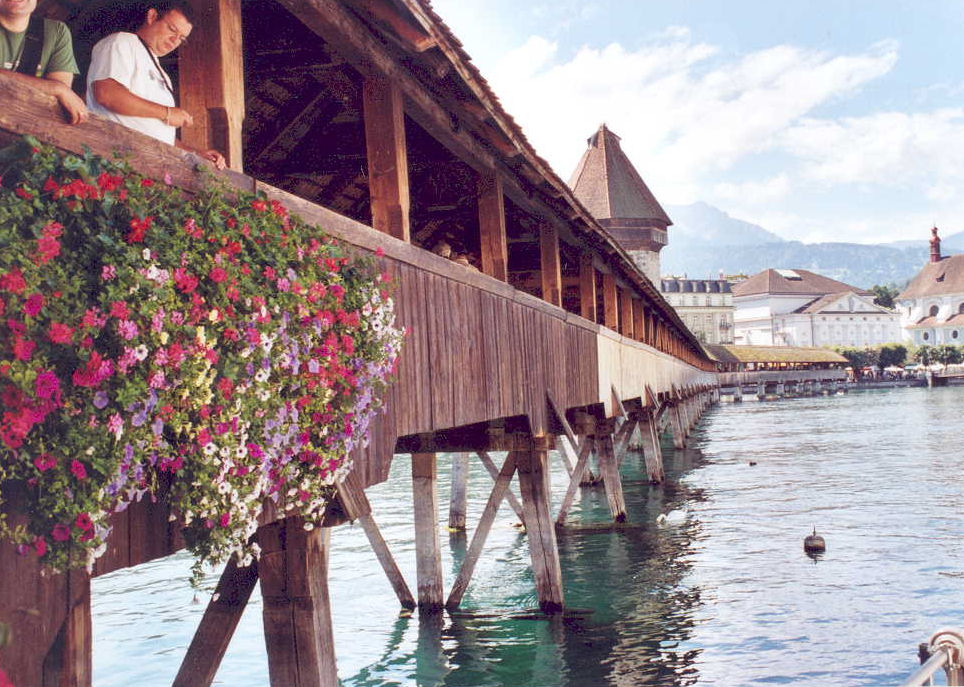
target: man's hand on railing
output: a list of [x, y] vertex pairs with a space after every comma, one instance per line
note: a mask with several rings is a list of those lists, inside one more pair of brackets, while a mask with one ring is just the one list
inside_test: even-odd
[[83, 100], [69, 87], [62, 84], [58, 84], [62, 87], [55, 89], [54, 94], [61, 106], [66, 112], [69, 123], [74, 124], [79, 124], [88, 120], [89, 114], [86, 106]]
[[167, 110], [166, 116], [163, 121], [167, 124], [176, 128], [179, 128], [183, 126], [193, 126], [194, 120], [190, 113], [183, 109], [178, 107], [169, 107]]

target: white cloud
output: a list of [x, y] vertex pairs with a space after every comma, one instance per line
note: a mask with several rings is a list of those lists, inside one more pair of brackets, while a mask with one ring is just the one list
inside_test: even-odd
[[615, 43], [602, 48], [584, 46], [569, 58], [560, 58], [558, 45], [535, 35], [522, 46], [503, 57], [490, 80], [535, 146], [566, 178], [582, 152], [582, 141], [604, 121], [623, 138], [623, 146], [659, 197], [669, 203], [689, 202], [707, 194], [705, 184], [714, 184], [721, 173], [752, 154], [775, 149], [778, 143], [787, 144], [786, 131], [818, 107], [851, 93], [892, 69], [897, 60], [897, 45], [887, 41], [855, 55], [836, 55], [782, 44], [728, 60], [714, 45], [691, 42], [686, 28], [673, 26], [652, 42], [630, 49]]
[[738, 201], [744, 204], [756, 205], [782, 199], [787, 196], [791, 188], [790, 178], [787, 174], [783, 173], [758, 181], [749, 181], [740, 183], [720, 182], [713, 187], [713, 197], [725, 201]]

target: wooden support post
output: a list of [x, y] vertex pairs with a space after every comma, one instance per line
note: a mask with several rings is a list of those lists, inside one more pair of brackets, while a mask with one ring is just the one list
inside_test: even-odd
[[579, 270], [580, 315], [591, 322], [595, 322], [597, 318], [597, 303], [595, 274], [596, 272], [593, 266], [593, 253], [586, 251], [580, 254]]
[[453, 457], [451, 474], [449, 520], [448, 527], [453, 530], [462, 531], [466, 530], [467, 489], [469, 466], [469, 453], [458, 453]]
[[635, 337], [633, 310], [633, 301], [630, 291], [620, 289], [619, 294], [620, 320], [621, 326], [621, 334], [631, 339]]
[[212, 684], [236, 628], [258, 579], [258, 565], [257, 560], [248, 566], [239, 566], [233, 556], [226, 565], [185, 656], [172, 687], [207, 687]]
[[437, 466], [435, 453], [413, 453], [412, 458], [413, 492], [418, 598], [418, 606], [422, 611], [435, 612], [443, 608], [443, 584], [441, 562], [441, 551], [438, 533]]
[[[524, 512], [522, 506], [509, 487], [505, 493], [505, 499], [518, 517], [520, 522], [524, 524]], [[488, 453], [485, 451], [479, 451], [478, 454], [481, 461], [493, 480], [497, 479], [499, 474], [499, 470], [495, 465]]]
[[409, 179], [404, 110], [402, 94], [397, 85], [387, 78], [365, 78], [363, 86], [363, 112], [368, 169], [370, 201], [373, 228], [406, 242], [410, 242], [410, 202]]
[[263, 602], [263, 624], [268, 657], [270, 687], [334, 687], [338, 685], [327, 578], [330, 543], [330, 528], [316, 528], [308, 533], [301, 518], [288, 518], [261, 528], [257, 536], [263, 552], [258, 566]]
[[526, 517], [526, 527], [532, 565], [540, 607], [544, 613], [555, 613], [561, 611], [563, 606], [563, 592], [561, 570], [554, 526], [549, 511], [549, 497], [547, 463], [547, 451], [539, 446], [531, 450], [519, 451], [516, 456], [522, 499]]
[[229, 167], [238, 172], [242, 171], [243, 156], [242, 143], [242, 125], [245, 115], [244, 77], [242, 59], [242, 36], [240, 0], [196, 0], [191, 3], [195, 10], [195, 19], [190, 41], [181, 46], [178, 52], [180, 105], [191, 113], [195, 125], [181, 129], [181, 138], [184, 143], [199, 150], [216, 149], [224, 155]]
[[589, 457], [592, 452], [594, 442], [592, 438], [587, 436], [580, 443], [579, 455], [567, 489], [566, 493], [560, 506], [559, 512], [556, 518], [556, 524], [560, 526], [564, 524], [568, 511], [572, 504], [576, 491], [579, 487], [582, 481], [582, 476], [585, 472], [588, 466]]
[[493, 172], [478, 179], [478, 205], [482, 271], [486, 274], [502, 281], [507, 281], [507, 248], [504, 200], [502, 182], [497, 173]]
[[647, 407], [642, 413], [640, 420], [640, 427], [643, 446], [643, 450], [649, 481], [654, 484], [661, 483], [665, 477], [658, 428], [658, 420], [654, 411]]
[[635, 413], [628, 415], [623, 425], [617, 433], [614, 444], [614, 449], [617, 466], [621, 465], [629, 446], [631, 438], [638, 424], [638, 415]]
[[542, 299], [556, 306], [562, 307], [562, 288], [561, 265], [558, 232], [554, 225], [542, 220], [539, 227], [540, 233], [540, 244], [542, 291]]
[[613, 520], [620, 523], [626, 521], [626, 509], [620, 475], [615, 455], [613, 435], [607, 434], [597, 439], [600, 471], [604, 482], [608, 501]]
[[609, 272], [603, 274], [603, 279], [602, 283], [603, 295], [604, 325], [614, 331], [618, 331], [618, 302], [617, 289], [615, 275]]
[[506, 494], [516, 469], [516, 456], [514, 452], [509, 452], [497, 477], [493, 488], [471, 541], [468, 552], [464, 560], [445, 605], [448, 609], [458, 608], [470, 581], [475, 567], [500, 505]]
[[644, 307], [641, 299], [636, 298], [632, 298], [631, 303], [632, 317], [634, 334], [633, 337], [636, 341], [645, 342], [645, 316]]
[[682, 401], [676, 401], [669, 407], [670, 416], [670, 420], [675, 448], [682, 449], [686, 447], [685, 413], [682, 409]]
[[43, 687], [89, 687], [92, 683], [92, 651], [93, 647], [91, 615], [90, 578], [84, 571], [72, 571], [65, 574], [68, 609], [65, 618], [53, 643], [43, 660]]

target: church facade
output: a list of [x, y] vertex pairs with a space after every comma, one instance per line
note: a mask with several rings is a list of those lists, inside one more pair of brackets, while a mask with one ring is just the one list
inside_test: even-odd
[[935, 226], [930, 242], [930, 260], [897, 298], [897, 303], [905, 338], [908, 342], [918, 345], [964, 344], [964, 254], [941, 256], [939, 232]]

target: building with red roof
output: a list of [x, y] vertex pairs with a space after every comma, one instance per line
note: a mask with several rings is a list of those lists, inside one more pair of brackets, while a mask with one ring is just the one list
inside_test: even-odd
[[917, 345], [959, 344], [964, 343], [964, 254], [942, 256], [938, 231], [935, 226], [932, 230], [930, 260], [897, 298], [897, 302], [906, 339]]

